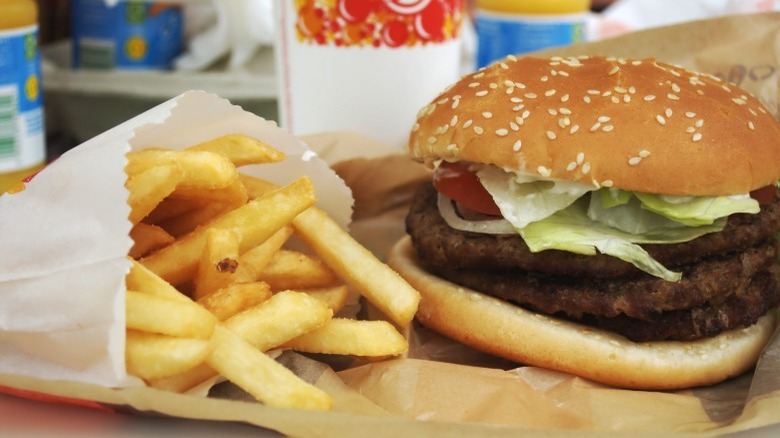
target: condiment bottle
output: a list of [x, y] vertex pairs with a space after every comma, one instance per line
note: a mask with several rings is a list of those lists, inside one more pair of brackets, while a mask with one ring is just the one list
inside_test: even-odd
[[567, 45], [584, 40], [584, 26], [590, 6], [590, 0], [478, 0], [475, 19], [478, 40], [476, 66], [480, 68], [508, 55], [516, 55], [551, 47]]
[[0, 0], [0, 194], [4, 192], [24, 178], [37, 171], [45, 162], [46, 158], [44, 116], [42, 104], [41, 72], [38, 42], [38, 7], [35, 0]]

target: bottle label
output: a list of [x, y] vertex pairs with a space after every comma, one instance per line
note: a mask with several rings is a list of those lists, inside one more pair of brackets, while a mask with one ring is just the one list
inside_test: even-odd
[[181, 7], [177, 5], [147, 1], [122, 1], [113, 6], [108, 6], [104, 0], [72, 0], [73, 66], [77, 68], [106, 69], [118, 68], [129, 69], [160, 69], [169, 68], [174, 58], [183, 51], [183, 19]]
[[511, 54], [516, 55], [552, 47], [561, 46], [583, 41], [586, 14], [544, 15], [522, 15], [493, 13], [480, 10], [476, 15], [475, 22], [478, 35], [477, 64], [478, 69]]
[[44, 122], [42, 104], [40, 54], [38, 48], [38, 27], [34, 25], [9, 31], [0, 31], [0, 172], [4, 173], [34, 166], [45, 161]]

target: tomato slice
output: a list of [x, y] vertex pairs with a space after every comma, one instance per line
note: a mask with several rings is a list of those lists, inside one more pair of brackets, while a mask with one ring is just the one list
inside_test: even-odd
[[500, 210], [487, 190], [483, 186], [474, 172], [469, 171], [466, 165], [461, 163], [456, 163], [442, 162], [436, 170], [433, 177], [433, 184], [437, 191], [467, 208], [483, 214], [501, 216]]
[[759, 202], [759, 205], [767, 205], [773, 202], [776, 194], [776, 189], [774, 185], [770, 185], [762, 188], [757, 189], [750, 192], [751, 197]]

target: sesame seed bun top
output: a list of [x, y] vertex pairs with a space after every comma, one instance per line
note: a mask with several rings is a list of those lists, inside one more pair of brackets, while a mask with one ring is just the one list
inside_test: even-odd
[[703, 196], [742, 194], [780, 180], [780, 125], [758, 100], [745, 91], [710, 75], [698, 73], [651, 59], [629, 59], [594, 57], [564, 58], [511, 57], [466, 76], [446, 90], [420, 111], [410, 136], [409, 149], [412, 158], [429, 163], [438, 159], [484, 163], [549, 179], [567, 180], [650, 193]]

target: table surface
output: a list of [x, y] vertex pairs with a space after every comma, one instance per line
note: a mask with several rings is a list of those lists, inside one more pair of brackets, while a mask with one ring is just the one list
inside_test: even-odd
[[0, 437], [51, 436], [104, 437], [145, 437], [154, 436], [177, 437], [210, 437], [217, 436], [221, 438], [242, 437], [264, 438], [282, 436], [276, 432], [240, 423], [189, 420], [177, 418], [115, 414], [94, 409], [34, 401], [0, 393]]

